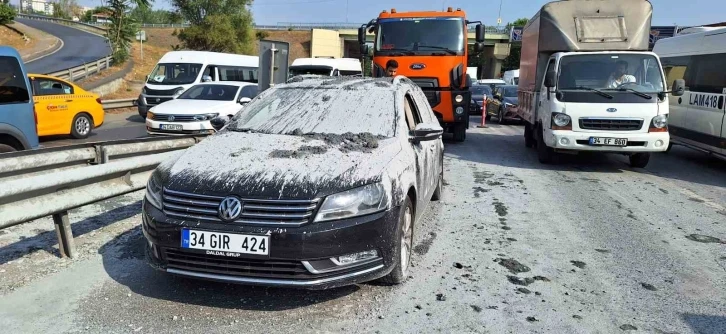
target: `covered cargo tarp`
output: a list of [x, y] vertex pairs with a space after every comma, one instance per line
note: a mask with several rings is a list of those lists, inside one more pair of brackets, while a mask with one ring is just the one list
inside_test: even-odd
[[646, 0], [564, 0], [546, 3], [525, 26], [522, 39], [520, 90], [534, 91], [542, 82], [547, 61], [552, 52], [600, 51], [648, 51], [652, 13], [652, 4]]

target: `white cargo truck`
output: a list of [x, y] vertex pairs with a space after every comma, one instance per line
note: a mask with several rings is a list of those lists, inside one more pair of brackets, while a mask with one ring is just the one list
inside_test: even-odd
[[524, 140], [527, 147], [536, 146], [540, 163], [551, 163], [555, 153], [576, 153], [580, 151], [594, 151], [629, 155], [631, 166], [642, 168], [649, 162], [651, 152], [664, 152], [669, 146], [668, 119], [669, 110], [668, 95], [681, 96], [684, 91], [684, 80], [675, 80], [672, 91], [668, 91], [658, 56], [648, 50], [652, 5], [647, 0], [571, 0], [551, 2], [543, 6], [524, 28], [523, 34], [518, 92], [519, 104], [517, 112], [525, 122]]

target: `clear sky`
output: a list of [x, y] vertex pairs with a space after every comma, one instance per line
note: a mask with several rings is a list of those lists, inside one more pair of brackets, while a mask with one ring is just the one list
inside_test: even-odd
[[[499, 9], [500, 1], [496, 0], [258, 0], [253, 3], [252, 8], [256, 24], [275, 24], [279, 22], [295, 22], [318, 23], [343, 22], [363, 23], [375, 18], [381, 10], [395, 8], [400, 11], [409, 10], [440, 10], [448, 6], [461, 8], [467, 12], [470, 19], [483, 21], [486, 25], [496, 25]], [[726, 21], [726, 0], [651, 0], [654, 7], [653, 25], [700, 25]], [[547, 0], [501, 0], [501, 16], [503, 24], [521, 17], [531, 18]], [[167, 9], [171, 8], [169, 0], [156, 0], [153, 7]], [[95, 6], [103, 4], [103, 0], [77, 0], [81, 4], [87, 6]]]

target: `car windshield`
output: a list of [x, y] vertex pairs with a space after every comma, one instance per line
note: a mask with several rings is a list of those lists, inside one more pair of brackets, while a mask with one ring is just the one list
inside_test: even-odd
[[503, 89], [502, 87], [504, 97], [517, 97], [517, 92], [518, 88], [516, 87], [504, 87]]
[[648, 54], [626, 54], [572, 55], [565, 56], [560, 60], [558, 86], [558, 90], [588, 90], [593, 89], [615, 91], [621, 90], [625, 91], [630, 89], [645, 93], [656, 93], [664, 91], [663, 79], [660, 66], [655, 56]]
[[293, 67], [290, 67], [289, 72], [289, 77], [293, 77], [299, 75], [314, 75], [331, 76], [333, 68], [328, 66], [297, 66]]
[[369, 133], [376, 136], [393, 137], [395, 133], [396, 115], [394, 93], [388, 90], [380, 89], [371, 90], [297, 87], [280, 87], [267, 89], [255, 100], [246, 105], [243, 111], [235, 116], [227, 128], [232, 131], [247, 131], [277, 134], [289, 134], [293, 132], [334, 134], [341, 135], [349, 132], [354, 134]]
[[192, 87], [180, 95], [177, 99], [203, 100], [226, 101], [234, 101], [240, 87], [232, 85], [212, 85], [208, 84], [206, 85], [197, 85]]
[[202, 67], [202, 64], [183, 63], [159, 63], [154, 69], [149, 76], [147, 83], [161, 85], [177, 85], [194, 83], [198, 77]]
[[460, 18], [397, 18], [395, 19], [382, 19], [378, 21], [378, 29], [375, 50], [377, 54], [394, 54], [404, 52], [412, 52], [416, 55], [429, 54], [440, 54], [463, 53], [466, 39], [464, 25], [464, 21]]
[[474, 86], [470, 87], [470, 92], [471, 90], [472, 95], [491, 95], [491, 88], [487, 86], [483, 86], [479, 85], [481, 86]]

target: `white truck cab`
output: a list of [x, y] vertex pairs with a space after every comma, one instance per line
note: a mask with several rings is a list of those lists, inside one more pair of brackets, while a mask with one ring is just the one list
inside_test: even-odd
[[343, 76], [362, 75], [362, 66], [360, 60], [351, 58], [298, 58], [293, 61], [289, 68], [289, 77], [301, 75]]
[[[594, 0], [590, 1], [561, 1], [548, 3], [530, 20], [523, 33], [521, 77], [519, 83], [519, 99], [518, 114], [525, 122], [525, 146], [530, 147], [537, 146], [539, 162], [550, 163], [556, 153], [576, 153], [580, 151], [593, 151], [624, 154], [630, 157], [631, 167], [646, 167], [652, 152], [664, 152], [669, 146], [668, 121], [669, 109], [667, 85], [658, 56], [648, 51], [648, 45], [652, 5], [647, 0]], [[681, 82], [673, 89], [682, 95], [683, 87]]]

